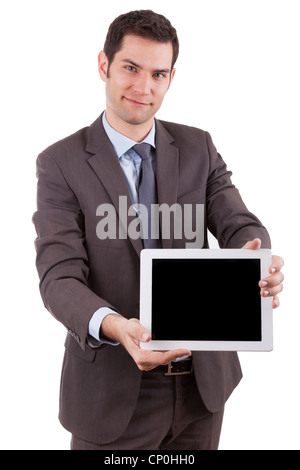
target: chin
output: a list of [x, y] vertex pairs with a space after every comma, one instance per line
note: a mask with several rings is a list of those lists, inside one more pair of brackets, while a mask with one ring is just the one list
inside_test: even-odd
[[147, 116], [143, 118], [141, 117], [133, 117], [135, 116], [125, 115], [127, 116], [123, 116], [124, 121], [129, 124], [134, 125], [140, 125], [144, 124], [150, 120], [154, 116]]
[[134, 119], [126, 119], [127, 124], [134, 125], [141, 125], [148, 121], [148, 119], [144, 120]]

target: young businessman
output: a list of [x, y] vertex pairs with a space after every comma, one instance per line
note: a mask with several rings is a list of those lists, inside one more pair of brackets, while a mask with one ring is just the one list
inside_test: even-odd
[[[176, 31], [167, 19], [149, 10], [122, 14], [110, 26], [103, 51], [98, 56], [99, 73], [106, 86], [106, 110], [92, 125], [53, 145], [40, 154], [37, 161], [38, 190], [37, 209], [33, 219], [37, 230], [36, 246], [41, 295], [47, 308], [68, 330], [61, 382], [60, 421], [72, 434], [72, 449], [100, 450], [137, 449], [217, 449], [219, 440], [225, 403], [242, 376], [237, 354], [233, 352], [193, 352], [182, 349], [164, 352], [140, 350], [139, 341], [149, 341], [150, 333], [139, 324], [139, 255], [144, 246], [160, 246], [164, 248], [184, 248], [187, 240], [175, 238], [171, 232], [169, 239], [154, 240], [127, 236], [103, 237], [97, 232], [98, 208], [104, 204], [113, 205], [121, 221], [119, 198], [126, 195], [127, 207], [145, 200], [149, 204], [205, 204], [204, 248], [208, 248], [207, 228], [216, 236], [222, 248], [270, 248], [269, 234], [257, 218], [248, 211], [230, 179], [231, 174], [213, 145], [210, 135], [202, 130], [155, 119], [155, 115], [161, 105], [174, 77], [179, 46]], [[261, 295], [273, 297], [273, 309], [279, 306], [278, 294], [282, 288], [282, 258], [273, 256], [269, 277], [260, 281]], [[172, 364], [173, 375], [165, 375], [168, 363], [180, 358]], [[122, 228], [128, 235], [129, 225]], [[127, 220], [128, 225], [136, 216]]]

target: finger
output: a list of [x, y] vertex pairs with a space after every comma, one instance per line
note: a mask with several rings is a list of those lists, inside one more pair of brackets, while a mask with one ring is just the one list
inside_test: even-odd
[[273, 287], [283, 282], [284, 278], [284, 277], [283, 273], [279, 271], [274, 274], [263, 279], [259, 282], [259, 286], [262, 288]]
[[284, 259], [279, 256], [273, 255], [272, 258], [272, 264], [269, 269], [269, 271], [271, 274], [277, 272], [281, 270], [284, 265]]
[[188, 350], [184, 349], [178, 349], [176, 350], [168, 351], [161, 353], [163, 362], [160, 363], [164, 365], [166, 364], [184, 356], [190, 356], [191, 354], [192, 353]]
[[278, 295], [281, 291], [282, 293], [283, 288], [283, 284], [280, 284], [276, 286], [276, 287], [264, 289], [261, 290], [261, 295], [264, 297], [272, 297]]
[[144, 364], [146, 365], [150, 365], [150, 364], [154, 367], [158, 366], [159, 365], [165, 365], [181, 357], [186, 356], [186, 355], [190, 357], [191, 353], [189, 350], [183, 349], [176, 349], [178, 350], [162, 351], [148, 351], [149, 355], [144, 357]]
[[190, 356], [191, 352], [185, 349], [179, 349], [175, 350], [162, 352], [158, 351], [146, 351], [140, 350], [136, 357], [136, 362], [140, 370], [149, 371], [160, 365], [165, 365], [174, 360], [186, 355]]
[[280, 301], [278, 296], [274, 296], [272, 304], [273, 309], [275, 309], [279, 307], [280, 305]]

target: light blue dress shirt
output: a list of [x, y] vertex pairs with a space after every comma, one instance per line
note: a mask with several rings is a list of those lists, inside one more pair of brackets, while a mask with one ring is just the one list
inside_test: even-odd
[[[133, 205], [138, 203], [137, 188], [141, 164], [141, 157], [131, 148], [138, 143], [134, 141], [114, 130], [109, 124], [104, 113], [102, 120], [105, 131], [113, 146], [124, 174], [126, 178]], [[114, 310], [106, 307], [102, 307], [95, 312], [89, 323], [89, 334], [98, 341], [114, 345], [119, 344], [99, 337], [100, 328], [103, 320], [107, 315], [112, 313], [117, 314]], [[148, 143], [155, 149], [155, 121], [149, 133], [143, 141], [144, 143]], [[154, 151], [152, 154], [152, 158], [154, 158]]]

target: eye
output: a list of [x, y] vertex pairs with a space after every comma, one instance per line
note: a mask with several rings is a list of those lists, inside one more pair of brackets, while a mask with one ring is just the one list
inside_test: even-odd
[[129, 65], [125, 67], [126, 69], [127, 70], [131, 72], [135, 72], [136, 70], [137, 69], [133, 66]]
[[154, 74], [154, 78], [159, 79], [165, 78], [165, 74], [160, 72], [158, 72]]

